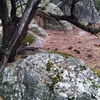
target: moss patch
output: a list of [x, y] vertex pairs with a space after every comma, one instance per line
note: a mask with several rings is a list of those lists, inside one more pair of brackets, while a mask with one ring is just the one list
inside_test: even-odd
[[100, 88], [100, 84], [99, 86], [96, 82], [95, 84], [95, 81], [92, 80], [92, 83], [93, 87], [98, 88]]
[[72, 56], [73, 55], [68, 54], [64, 52], [54, 51], [50, 51], [50, 53], [55, 53], [59, 54], [65, 58], [68, 58]]
[[[52, 81], [52, 83], [48, 84], [51, 91], [53, 91], [54, 87], [54, 85], [60, 81], [61, 81], [61, 79], [58, 71], [57, 75], [54, 76], [50, 75], [49, 76]], [[47, 66], [46, 70], [49, 71], [50, 71], [51, 67], [53, 67], [53, 63], [49, 61], [48, 62], [46, 65]]]
[[27, 34], [23, 41], [21, 45], [23, 47], [31, 44], [35, 39], [35, 37], [33, 35]]
[[51, 66], [52, 68], [53, 63], [49, 61], [48, 62], [46, 65], [47, 66], [46, 70], [49, 71], [50, 71]]
[[68, 100], [75, 100], [75, 97], [68, 97]]
[[86, 66], [79, 66], [83, 69], [81, 70], [86, 70]]
[[52, 80], [52, 84], [49, 85], [50, 90], [53, 92], [54, 86], [54, 85], [60, 81], [61, 81], [61, 79], [59, 73], [55, 76], [49, 76]]
[[93, 69], [93, 72], [100, 77], [100, 70], [97, 70]]

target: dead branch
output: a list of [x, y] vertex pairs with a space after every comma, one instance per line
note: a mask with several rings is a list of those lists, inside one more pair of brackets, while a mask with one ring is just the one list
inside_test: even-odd
[[49, 15], [57, 20], [66, 20], [76, 26], [88, 32], [89, 32], [94, 35], [98, 36], [100, 31], [100, 26], [99, 28], [95, 28], [88, 26], [86, 26], [77, 21], [77, 17], [76, 19], [74, 15], [74, 17], [70, 16], [65, 16], [67, 15], [60, 16], [49, 13]]
[[33, 51], [38, 49], [40, 48], [32, 47], [22, 47], [24, 48], [19, 48], [18, 50], [18, 54], [19, 54], [25, 51]]

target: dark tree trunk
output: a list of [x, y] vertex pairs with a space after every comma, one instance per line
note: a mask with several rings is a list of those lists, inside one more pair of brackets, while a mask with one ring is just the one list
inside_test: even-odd
[[8, 41], [9, 41], [7, 46], [6, 49], [5, 53], [2, 57], [1, 63], [2, 62], [0, 66], [0, 71], [2, 71], [4, 66], [8, 60], [10, 62], [14, 61], [15, 57], [17, 53], [17, 51], [26, 35], [28, 30], [28, 26], [30, 22], [33, 18], [36, 11], [38, 7], [38, 3], [39, 4], [41, 0], [34, 0], [36, 1], [32, 0], [29, 0], [26, 6], [25, 12], [24, 13], [19, 22], [18, 24], [16, 20], [14, 20], [15, 16], [14, 15], [13, 20], [10, 20], [12, 21], [8, 23], [10, 24], [9, 27], [10, 31], [9, 29], [10, 38], [9, 36]]
[[7, 26], [8, 18], [8, 11], [7, 7], [6, 0], [1, 0], [0, 3], [1, 8], [0, 6], [1, 10], [1, 16], [3, 29], [3, 34], [2, 45], [2, 49], [5, 50], [6, 48], [7, 43], [8, 31], [8, 24]]
[[8, 24], [7, 26], [8, 18], [8, 11], [7, 7], [6, 0], [0, 0], [0, 16], [2, 21], [3, 33], [2, 45], [2, 49], [0, 51], [0, 59], [1, 59], [6, 49], [7, 44], [8, 30]]
[[[27, 16], [28, 12], [29, 6], [27, 5], [25, 13], [23, 17], [22, 16], [23, 23], [22, 21], [19, 25], [19, 30], [22, 26], [24, 22], [24, 26], [18, 39], [18, 41], [16, 41], [15, 45], [14, 45], [10, 54], [8, 62], [11, 62], [15, 60], [15, 57], [17, 53], [17, 51], [21, 44], [26, 35], [28, 30], [28, 26], [30, 22], [33, 18], [37, 8], [37, 6], [32, 8], [31, 12], [29, 14], [29, 18], [28, 16], [27, 20], [25, 20], [23, 19]], [[28, 4], [33, 2], [33, 1], [30, 0], [28, 3]], [[36, 0], [39, 1], [41, 0]], [[32, 4], [30, 4], [30, 5], [31, 5]], [[34, 3], [34, 5], [35, 5], [35, 4]], [[18, 30], [17, 29], [17, 31], [18, 31]]]

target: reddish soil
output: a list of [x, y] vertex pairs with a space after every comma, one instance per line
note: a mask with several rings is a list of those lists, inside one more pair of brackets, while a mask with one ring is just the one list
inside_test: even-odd
[[[63, 52], [65, 52], [74, 56], [84, 61], [89, 66], [92, 68], [99, 69], [100, 71], [100, 38], [97, 37], [78, 28], [74, 27], [73, 26], [74, 30], [70, 31], [69, 31], [65, 33], [62, 31], [46, 30], [47, 34], [48, 34], [49, 38], [46, 43], [42, 48], [44, 49], [51, 50], [55, 50]], [[85, 34], [80, 34], [78, 33], [82, 32]]]

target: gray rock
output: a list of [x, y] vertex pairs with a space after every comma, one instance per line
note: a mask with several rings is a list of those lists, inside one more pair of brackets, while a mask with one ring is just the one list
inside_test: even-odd
[[51, 13], [54, 14], [59, 15], [63, 15], [63, 12], [58, 8], [60, 7], [56, 7], [58, 6], [52, 3], [49, 3], [46, 7], [46, 11]]
[[[79, 0], [75, 5], [74, 14], [78, 17], [79, 21], [87, 23], [87, 24], [91, 22], [92, 23], [98, 22], [100, 19], [100, 15], [98, 14], [94, 4], [94, 0], [85, 0], [87, 1], [83, 0]], [[67, 3], [64, 4], [64, 5], [60, 7], [62, 11], [65, 15], [71, 15], [71, 8], [70, 10], [71, 6], [72, 0], [68, 0]], [[62, 0], [52, 0], [53, 3], [58, 4], [60, 4], [58, 3], [64, 0]]]
[[[49, 3], [47, 6], [47, 7], [46, 11], [52, 13], [52, 14], [61, 15], [59, 16], [63, 15], [63, 12], [58, 8], [60, 7], [56, 7], [58, 6], [52, 3]], [[55, 26], [54, 24], [52, 28], [61, 30], [65, 29], [66, 31], [71, 30], [73, 29], [70, 23], [66, 21], [60, 21], [62, 25], [63, 26], [59, 25], [56, 24]], [[51, 24], [51, 26], [52, 26], [52, 25]]]
[[86, 2], [82, 1], [80, 1], [76, 4], [75, 11], [74, 12], [77, 17], [80, 17], [79, 20], [84, 22], [89, 23], [89, 22], [94, 23], [98, 21], [99, 19], [100, 21], [100, 18], [98, 14], [94, 4], [93, 1], [94, 0], [86, 0]]
[[42, 47], [46, 42], [46, 39], [42, 38], [38, 36], [35, 36], [35, 40], [34, 41], [30, 46], [38, 48]]
[[[47, 19], [43, 19], [46, 21], [44, 21], [45, 23], [45, 27], [49, 29], [58, 30], [63, 30], [63, 29], [67, 31], [70, 30], [72, 30], [73, 29], [70, 23], [66, 21], [61, 21], [59, 22], [63, 25], [62, 26], [58, 23], [55, 21], [56, 23], [55, 25], [54, 20], [52, 21], [51, 19], [51, 21]], [[45, 4], [45, 3], [42, 2], [41, 5], [41, 7], [45, 7], [44, 13], [45, 12], [49, 13], [47, 12], [57, 15], [61, 15], [59, 16], [63, 15], [63, 12], [59, 9], [61, 8], [57, 7], [58, 6], [53, 3], [49, 3], [49, 2]], [[47, 0], [47, 1], [48, 1], [49, 0]]]
[[30, 33], [34, 35], [35, 39], [34, 42], [29, 46], [36, 47], [41, 47], [45, 44], [47, 39], [48, 39], [48, 36], [45, 30], [39, 26], [35, 24], [31, 24], [30, 23], [29, 28]]
[[48, 37], [48, 35], [47, 35], [45, 30], [39, 26], [35, 24], [30, 24], [29, 26], [29, 30], [33, 32], [37, 35], [44, 38], [44, 37]]
[[38, 54], [28, 56], [27, 58], [21, 61], [14, 62], [14, 63], [7, 67], [6, 67], [2, 73], [0, 73], [0, 96], [5, 100], [100, 100], [100, 78], [96, 75], [94, 73], [85, 63], [76, 58], [72, 57], [65, 58], [58, 54], [52, 53], [36, 53]]

